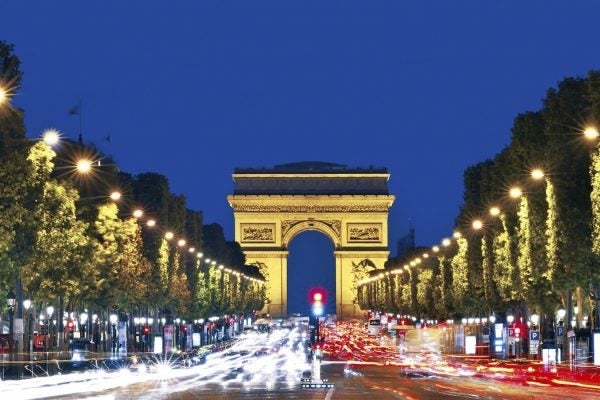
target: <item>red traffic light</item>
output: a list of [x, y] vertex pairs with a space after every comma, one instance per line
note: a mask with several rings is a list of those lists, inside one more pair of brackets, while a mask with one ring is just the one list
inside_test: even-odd
[[309, 291], [309, 300], [311, 304], [320, 303], [325, 303], [326, 301], [326, 292], [324, 289], [320, 288], [314, 288]]
[[144, 326], [143, 329], [143, 334], [148, 334], [150, 329], [149, 328], [148, 326]]
[[69, 332], [72, 332], [74, 329], [74, 323], [70, 318], [68, 321], [67, 319], [66, 327]]

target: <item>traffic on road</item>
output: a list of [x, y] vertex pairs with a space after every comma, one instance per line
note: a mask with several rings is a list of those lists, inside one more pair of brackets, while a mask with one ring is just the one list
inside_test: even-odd
[[[440, 339], [444, 332], [444, 326], [437, 326], [408, 330], [405, 337], [399, 337], [382, 330], [375, 335], [370, 334], [368, 321], [338, 321], [320, 325], [322, 341], [310, 344], [310, 327], [304, 323], [286, 323], [270, 324], [267, 330], [250, 330], [225, 343], [195, 350], [189, 353], [168, 355], [138, 354], [124, 359], [100, 362], [83, 371], [0, 382], [0, 392], [3, 398], [34, 399], [48, 398], [65, 399], [96, 398], [124, 399], [201, 398], [303, 398], [343, 399], [362, 398], [367, 395], [371, 399], [397, 398], [402, 399], [458, 398], [519, 399], [529, 395], [539, 399], [591, 399], [600, 397], [600, 371], [591, 367], [571, 371], [562, 366], [547, 366], [532, 360], [493, 360], [487, 357], [463, 357], [444, 355], [440, 350]], [[320, 363], [319, 376], [333, 384], [328, 389], [303, 388], [300, 383], [315, 374], [314, 360], [317, 353]]]

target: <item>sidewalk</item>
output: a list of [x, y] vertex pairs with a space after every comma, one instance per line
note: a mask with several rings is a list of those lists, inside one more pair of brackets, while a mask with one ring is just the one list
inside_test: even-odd
[[583, 386], [600, 390], [600, 366], [596, 366], [590, 363], [581, 363], [571, 366], [569, 364], [543, 363], [539, 360], [519, 359], [497, 359], [464, 357], [447, 355], [449, 364], [464, 371], [468, 371], [477, 377], [532, 385], [571, 386]]

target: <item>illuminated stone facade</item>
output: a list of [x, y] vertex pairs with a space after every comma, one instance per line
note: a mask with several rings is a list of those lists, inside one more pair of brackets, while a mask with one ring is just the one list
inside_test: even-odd
[[331, 239], [335, 247], [336, 289], [335, 303], [337, 318], [352, 318], [363, 314], [356, 304], [356, 282], [366, 277], [367, 272], [374, 268], [383, 268], [388, 258], [388, 211], [394, 200], [394, 196], [389, 195], [387, 185], [389, 175], [386, 169], [348, 169], [344, 165], [308, 162], [277, 166], [271, 169], [238, 169], [233, 173], [234, 193], [227, 198], [234, 211], [235, 227], [235, 241], [239, 242], [247, 258], [247, 263], [257, 265], [265, 276], [268, 286], [267, 295], [268, 303], [264, 311], [274, 316], [287, 316], [287, 268], [288, 246], [294, 237], [303, 231], [314, 230], [321, 232]]

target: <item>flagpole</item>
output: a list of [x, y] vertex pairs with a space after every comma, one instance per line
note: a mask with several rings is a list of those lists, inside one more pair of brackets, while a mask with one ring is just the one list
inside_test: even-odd
[[[82, 101], [80, 98], [79, 103], [79, 125], [80, 131], [79, 133], [81, 138], [83, 138], [82, 133]], [[83, 142], [83, 139], [82, 140]]]

